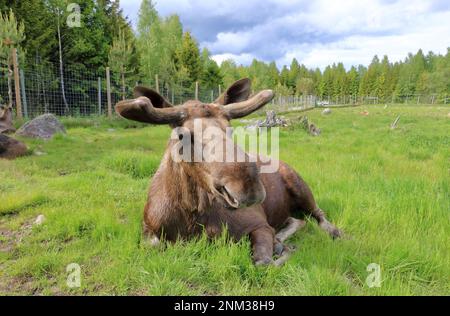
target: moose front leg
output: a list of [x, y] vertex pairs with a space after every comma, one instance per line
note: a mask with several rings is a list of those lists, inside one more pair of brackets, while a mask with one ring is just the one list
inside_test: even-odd
[[267, 226], [263, 227], [259, 228], [254, 231], [250, 233], [250, 237], [252, 248], [252, 254], [254, 263], [258, 266], [261, 265], [266, 265], [275, 264], [272, 258], [273, 254], [274, 240], [274, 233], [273, 229]]
[[161, 244], [160, 238], [153, 232], [152, 232], [144, 222], [143, 225], [143, 230], [144, 244], [155, 248], [160, 246]]
[[290, 216], [286, 222], [286, 226], [282, 229], [276, 234], [276, 240], [280, 242], [280, 243], [284, 243], [287, 239], [305, 226], [306, 222], [303, 220], [296, 219]]

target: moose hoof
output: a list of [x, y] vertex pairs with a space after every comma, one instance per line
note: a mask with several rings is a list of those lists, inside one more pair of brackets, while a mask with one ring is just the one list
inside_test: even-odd
[[296, 249], [297, 248], [293, 245], [288, 245], [280, 243], [276, 243], [274, 246], [274, 254], [276, 257], [280, 257], [288, 253], [294, 252]]
[[264, 259], [256, 260], [255, 262], [255, 266], [265, 266], [274, 265], [274, 260], [273, 262], [272, 258], [262, 258]]
[[339, 238], [342, 236], [342, 232], [336, 227], [334, 225], [327, 221], [320, 223], [320, 227], [324, 230], [334, 239]]
[[281, 256], [285, 250], [285, 248], [283, 244], [281, 243], [276, 243], [274, 246], [274, 254], [277, 256]]
[[154, 235], [149, 235], [151, 236], [147, 236], [144, 238], [144, 242], [145, 246], [147, 246], [153, 248], [157, 248], [161, 246], [161, 242], [159, 238], [158, 237]]

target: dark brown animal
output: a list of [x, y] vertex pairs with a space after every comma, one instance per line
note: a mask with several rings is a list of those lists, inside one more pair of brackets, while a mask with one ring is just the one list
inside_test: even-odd
[[27, 150], [28, 150], [25, 144], [10, 137], [3, 134], [0, 134], [0, 158], [6, 159], [10, 159], [11, 160], [27, 154]]
[[14, 133], [15, 129], [13, 125], [12, 116], [12, 109], [8, 106], [4, 105], [0, 105], [0, 134], [5, 133]]
[[[339, 230], [328, 222], [323, 211], [318, 207], [308, 186], [296, 172], [286, 164], [281, 161], [278, 172], [264, 174], [260, 172], [261, 162], [250, 162], [247, 155], [237, 146], [226, 132], [231, 119], [243, 117], [259, 109], [273, 98], [272, 90], [263, 91], [250, 98], [251, 85], [249, 79], [241, 79], [234, 84], [217, 100], [211, 104], [205, 104], [198, 101], [190, 101], [178, 106], [173, 106], [155, 91], [142, 87], [135, 88], [135, 99], [119, 102], [116, 106], [117, 113], [127, 119], [156, 124], [170, 124], [176, 137], [171, 138], [159, 168], [153, 178], [144, 212], [144, 233], [152, 245], [158, 245], [161, 237], [173, 242], [179, 238], [189, 238], [200, 234], [205, 230], [210, 238], [221, 234], [223, 227], [227, 226], [230, 235], [236, 240], [249, 235], [252, 245], [253, 257], [255, 264], [282, 264], [288, 256], [283, 256], [277, 261], [273, 261], [274, 252], [279, 255], [287, 248], [282, 245], [286, 239], [305, 224], [304, 222], [293, 218], [296, 214], [310, 214], [316, 219], [321, 227], [334, 237], [340, 236]], [[188, 137], [193, 141], [193, 146], [206, 147], [207, 143], [198, 133], [194, 125], [201, 119], [201, 130], [211, 127], [219, 129], [224, 142], [230, 144], [235, 151], [246, 156], [245, 162], [210, 162], [203, 160], [192, 162], [177, 158], [176, 154], [185, 155], [177, 146], [179, 140]]]

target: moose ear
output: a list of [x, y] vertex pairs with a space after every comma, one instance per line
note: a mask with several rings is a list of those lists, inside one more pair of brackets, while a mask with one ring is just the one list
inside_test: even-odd
[[216, 104], [225, 105], [245, 101], [249, 98], [251, 91], [251, 79], [245, 78], [237, 81], [228, 88], [215, 102]]
[[152, 89], [146, 87], [140, 86], [136, 86], [134, 89], [134, 97], [137, 98], [143, 96], [147, 97], [151, 102], [155, 108], [164, 108], [173, 107], [173, 105], [157, 92]]

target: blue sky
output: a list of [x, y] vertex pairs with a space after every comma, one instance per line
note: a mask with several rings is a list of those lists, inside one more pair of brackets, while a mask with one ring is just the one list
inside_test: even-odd
[[[239, 63], [248, 64], [255, 58], [266, 61], [276, 61], [278, 66], [289, 65], [293, 57], [310, 68], [318, 67], [322, 68], [334, 62], [343, 62], [346, 67], [361, 64], [368, 65], [375, 54], [382, 56], [387, 54], [392, 61], [403, 60], [409, 52], [415, 52], [421, 48], [426, 52], [431, 51], [444, 54], [450, 45], [450, 0], [308, 0], [158, 0], [156, 6], [162, 16], [178, 13], [186, 30], [190, 30], [199, 42], [201, 47], [207, 47], [219, 63], [224, 59], [231, 58]], [[141, 0], [122, 0], [121, 5], [125, 13], [135, 26]]]

